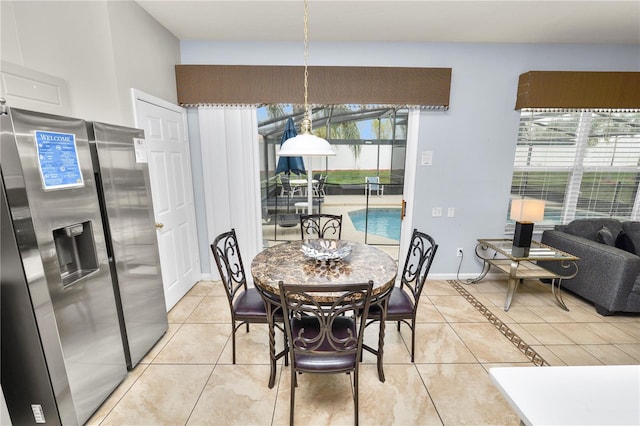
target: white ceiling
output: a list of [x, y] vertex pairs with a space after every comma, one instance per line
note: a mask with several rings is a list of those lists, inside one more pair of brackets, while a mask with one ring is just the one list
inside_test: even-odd
[[[309, 41], [483, 42], [534, 43], [569, 43], [640, 44], [640, 0], [579, 1], [539, 0], [484, 1], [440, 0], [309, 0]], [[180, 40], [260, 41], [303, 41], [303, 0], [234, 0], [230, 1], [214, 0], [187, 1], [165, 0], [152, 1], [140, 0], [139, 4]]]

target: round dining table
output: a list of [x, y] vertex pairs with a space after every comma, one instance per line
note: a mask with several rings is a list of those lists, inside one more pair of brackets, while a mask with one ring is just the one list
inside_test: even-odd
[[[279, 297], [278, 282], [312, 285], [366, 283], [373, 280], [373, 297], [384, 293], [394, 285], [397, 274], [397, 263], [385, 252], [375, 247], [357, 242], [348, 241], [352, 248], [351, 253], [342, 260], [334, 261], [317, 261], [306, 256], [302, 250], [303, 240], [286, 242], [266, 249], [259, 253], [253, 260], [251, 264], [251, 271], [255, 285], [265, 292]], [[327, 293], [323, 298], [322, 302], [331, 302], [340, 293]]]
[[[251, 262], [251, 272], [254, 283], [265, 296], [270, 325], [271, 376], [269, 382], [269, 388], [273, 387], [275, 380], [275, 361], [285, 354], [275, 354], [275, 337], [273, 314], [277, 309], [279, 298], [279, 282], [309, 285], [325, 285], [333, 283], [337, 285], [373, 282], [372, 303], [380, 304], [383, 318], [380, 324], [377, 350], [363, 344], [363, 348], [377, 356], [377, 367], [380, 381], [384, 382], [383, 359], [386, 307], [386, 299], [395, 283], [398, 268], [396, 261], [383, 251], [375, 247], [357, 242], [348, 242], [352, 248], [350, 254], [341, 260], [333, 261], [317, 261], [306, 256], [302, 251], [303, 239], [284, 243], [264, 249]], [[331, 303], [341, 296], [340, 291], [317, 296], [317, 302]]]

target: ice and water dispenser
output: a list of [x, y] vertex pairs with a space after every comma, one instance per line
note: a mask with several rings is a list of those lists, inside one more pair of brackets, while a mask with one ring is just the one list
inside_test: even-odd
[[99, 269], [91, 221], [87, 221], [80, 223], [74, 224], [53, 230], [53, 235], [60, 269], [62, 282], [65, 287], [72, 284], [81, 278]]

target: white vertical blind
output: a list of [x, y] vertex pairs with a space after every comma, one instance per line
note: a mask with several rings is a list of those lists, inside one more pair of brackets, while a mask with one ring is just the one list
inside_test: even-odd
[[[199, 116], [205, 199], [207, 218], [208, 238], [211, 243], [217, 235], [235, 227], [245, 268], [249, 268], [251, 260], [262, 248], [262, 234], [260, 216], [259, 158], [258, 147], [257, 114], [254, 106], [222, 106], [218, 107], [198, 107]], [[211, 269], [214, 275], [218, 275], [217, 268], [210, 255]]]
[[[583, 217], [613, 217], [625, 220], [638, 219], [638, 183], [640, 176], [640, 111], [596, 110], [551, 110], [530, 109], [522, 111], [515, 158], [511, 194], [513, 199], [523, 197], [547, 200], [543, 225], [551, 226]], [[514, 224], [507, 222], [507, 232], [511, 231]]]

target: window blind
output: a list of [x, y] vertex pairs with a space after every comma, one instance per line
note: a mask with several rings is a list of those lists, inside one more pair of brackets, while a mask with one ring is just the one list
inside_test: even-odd
[[583, 175], [578, 196], [577, 210], [589, 213], [587, 217], [608, 216], [626, 219], [634, 217], [634, 203], [638, 193], [638, 183], [640, 160], [640, 113], [616, 112], [593, 112], [590, 117], [591, 125], [585, 149], [585, 154], [583, 162]]
[[[544, 222], [536, 225], [538, 229], [551, 228], [554, 224], [567, 223], [576, 218], [591, 217], [614, 217], [624, 220], [637, 219], [639, 199], [638, 186], [640, 178], [640, 110], [560, 110], [522, 109], [511, 188], [511, 198], [529, 198], [542, 199], [546, 201]], [[506, 232], [513, 232], [513, 222], [507, 221]]]
[[545, 222], [555, 223], [562, 221], [562, 209], [571, 173], [575, 162], [579, 121], [574, 113], [559, 113], [551, 111], [529, 110], [522, 111], [514, 164], [514, 169], [511, 193], [514, 198], [530, 198], [546, 200], [545, 215]]

